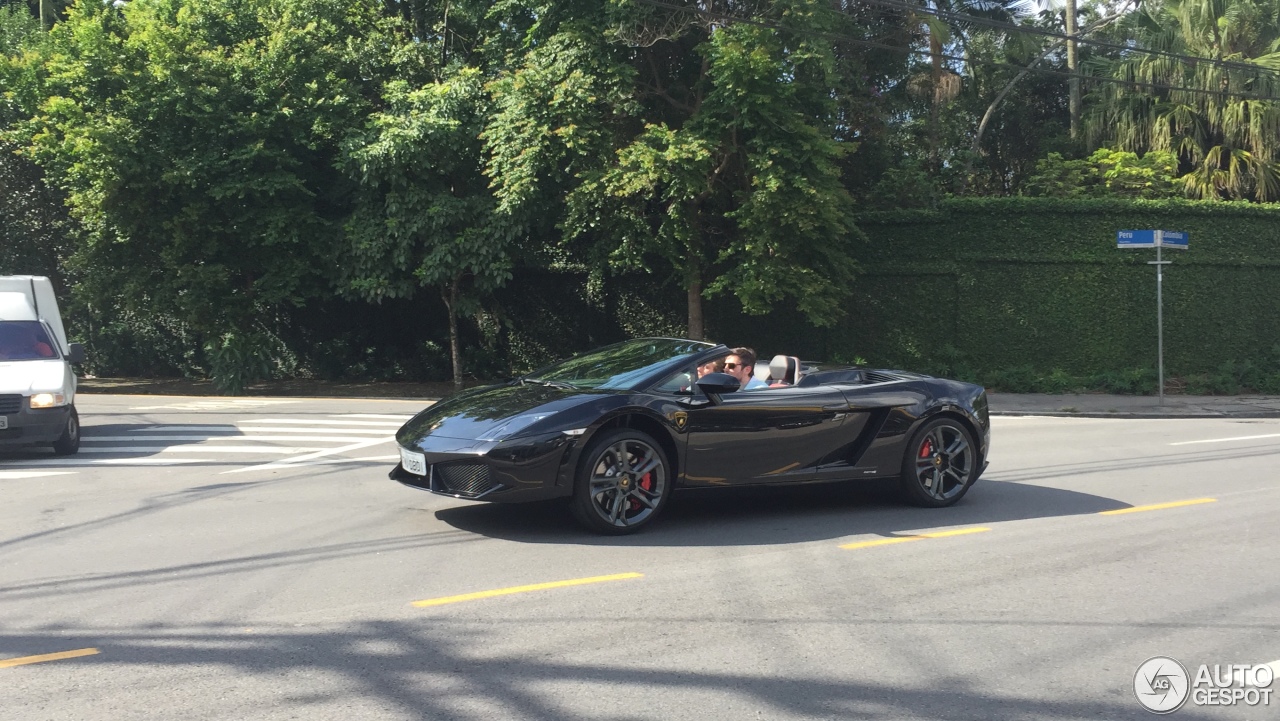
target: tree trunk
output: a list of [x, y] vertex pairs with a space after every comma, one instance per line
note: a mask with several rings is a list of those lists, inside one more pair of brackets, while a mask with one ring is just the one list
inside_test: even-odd
[[1082, 113], [1081, 82], [1079, 74], [1078, 50], [1075, 38], [1078, 32], [1076, 0], [1065, 0], [1065, 26], [1066, 34], [1071, 37], [1067, 42], [1067, 66], [1071, 76], [1069, 80], [1069, 99], [1070, 137], [1074, 140], [1079, 139]]
[[688, 293], [687, 297], [688, 309], [688, 338], [696, 340], [704, 340], [705, 334], [703, 311], [702, 280], [700, 271], [696, 268], [689, 271], [688, 278]]
[[940, 170], [939, 148], [940, 144], [940, 108], [942, 97], [941, 83], [942, 79], [942, 47], [935, 34], [931, 29], [929, 35], [929, 41], [932, 71], [932, 87], [930, 112], [928, 162], [930, 170], [935, 173]]
[[459, 391], [463, 389], [462, 370], [458, 332], [458, 325], [456, 307], [460, 284], [461, 276], [456, 276], [447, 292], [441, 293], [447, 308], [450, 342], [450, 350], [454, 390]]

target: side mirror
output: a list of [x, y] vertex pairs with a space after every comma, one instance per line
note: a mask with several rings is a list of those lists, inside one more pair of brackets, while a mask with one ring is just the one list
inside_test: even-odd
[[713, 402], [718, 402], [720, 394], [735, 392], [740, 389], [740, 381], [735, 377], [726, 373], [711, 373], [697, 380], [695, 384]]
[[86, 358], [85, 350], [83, 345], [79, 343], [70, 343], [68, 347], [68, 361], [72, 363], [83, 363]]

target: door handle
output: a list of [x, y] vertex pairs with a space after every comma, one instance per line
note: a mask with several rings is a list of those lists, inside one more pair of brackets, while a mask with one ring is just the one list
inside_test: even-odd
[[850, 407], [846, 404], [832, 404], [830, 405], [825, 405], [821, 408], [825, 411], [847, 411]]

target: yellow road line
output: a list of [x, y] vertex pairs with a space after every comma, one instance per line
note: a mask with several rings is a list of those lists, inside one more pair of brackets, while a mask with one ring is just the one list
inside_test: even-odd
[[412, 602], [412, 606], [421, 607], [436, 606], [526, 592], [628, 579], [641, 578], [643, 574], [632, 572], [526, 585], [471, 593]]
[[841, 549], [857, 549], [902, 543], [932, 538], [940, 538], [965, 535], [989, 531], [992, 529], [985, 527], [969, 528], [905, 536], [878, 539], [870, 541], [858, 542], [840, 545]]
[[55, 653], [14, 658], [0, 660], [0, 668], [4, 668], [80, 657], [99, 654], [101, 652], [96, 648], [86, 648], [75, 650]]
[[1132, 507], [1100, 512], [1099, 515], [1118, 515], [1130, 513], [1158, 510], [1194, 505], [1216, 502], [1216, 498], [1201, 498], [1190, 500], [1164, 503]]

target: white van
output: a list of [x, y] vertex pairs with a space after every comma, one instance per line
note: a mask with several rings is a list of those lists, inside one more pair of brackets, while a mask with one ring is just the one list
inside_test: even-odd
[[0, 276], [0, 448], [23, 445], [51, 444], [58, 455], [74, 454], [80, 446], [80, 428], [75, 405], [76, 377], [71, 366], [84, 360], [84, 347], [77, 343], [68, 343], [51, 281], [42, 276]]

